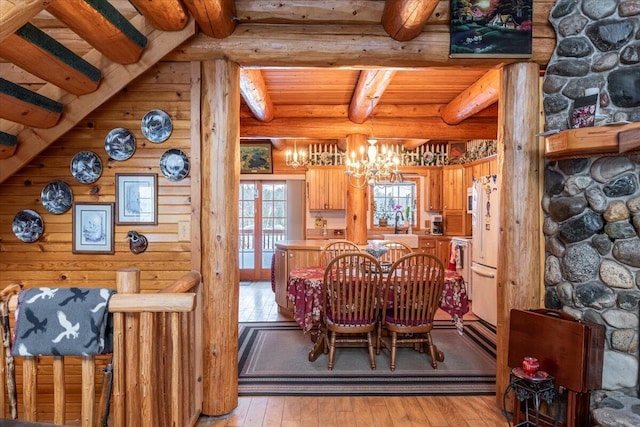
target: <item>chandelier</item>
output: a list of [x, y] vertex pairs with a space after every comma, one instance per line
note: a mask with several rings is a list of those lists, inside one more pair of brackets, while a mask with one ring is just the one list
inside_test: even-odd
[[394, 151], [384, 145], [378, 150], [377, 140], [371, 138], [366, 141], [370, 145], [365, 149], [364, 145], [360, 147], [360, 157], [356, 159], [356, 153], [352, 151], [350, 157], [348, 156], [346, 160], [346, 169], [345, 173], [351, 186], [362, 189], [368, 185], [372, 186], [384, 183], [393, 183], [402, 182], [402, 174], [398, 168], [400, 160]]
[[296, 142], [294, 142], [294, 148], [293, 153], [290, 149], [285, 152], [285, 161], [286, 165], [295, 168], [307, 165], [309, 161], [304, 150], [298, 151]]

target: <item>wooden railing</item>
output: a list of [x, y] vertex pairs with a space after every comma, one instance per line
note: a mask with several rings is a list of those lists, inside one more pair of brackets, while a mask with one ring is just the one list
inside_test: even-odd
[[[109, 312], [113, 314], [114, 337], [112, 358], [113, 376], [109, 425], [116, 427], [155, 426], [194, 426], [200, 414], [202, 402], [201, 304], [196, 304], [200, 291], [201, 275], [197, 272], [189, 272], [158, 293], [140, 293], [140, 271], [136, 267], [117, 271], [116, 284], [117, 293], [112, 296], [109, 303]], [[87, 356], [16, 357], [16, 364], [16, 380], [18, 393], [22, 398], [18, 397], [18, 418], [28, 421], [41, 421], [64, 425], [102, 426], [109, 390], [110, 356]], [[0, 392], [0, 418], [9, 418], [5, 380], [8, 367], [4, 359], [0, 364]], [[8, 310], [14, 313], [18, 299], [14, 295], [9, 301]], [[95, 381], [101, 377], [95, 373], [105, 367], [104, 382]], [[76, 378], [81, 373], [81, 384]]]

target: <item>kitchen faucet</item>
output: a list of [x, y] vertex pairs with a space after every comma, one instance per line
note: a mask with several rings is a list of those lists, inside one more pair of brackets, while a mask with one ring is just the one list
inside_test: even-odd
[[395, 225], [394, 234], [400, 234], [400, 230], [398, 226], [399, 217], [399, 215], [404, 222], [404, 216], [402, 212], [400, 211], [396, 211], [395, 216]]

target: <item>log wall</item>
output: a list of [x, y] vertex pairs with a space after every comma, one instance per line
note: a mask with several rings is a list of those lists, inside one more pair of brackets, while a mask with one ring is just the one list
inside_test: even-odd
[[[160, 157], [168, 148], [178, 148], [190, 155], [190, 63], [159, 63], [87, 117], [34, 160], [0, 186], [0, 265], [0, 285], [19, 280], [27, 287], [50, 286], [115, 287], [115, 276], [118, 269], [134, 265], [141, 269], [141, 285], [143, 290], [160, 290], [191, 269], [191, 246], [189, 233], [191, 217], [191, 174], [185, 179], [175, 182], [170, 181], [161, 174], [159, 166]], [[49, 213], [41, 204], [40, 194], [47, 182], [60, 179], [72, 187], [74, 202], [115, 202], [115, 173], [158, 173], [158, 225], [115, 225], [115, 255], [72, 254], [72, 209], [60, 215]], [[140, 128], [141, 118], [151, 109], [162, 109], [170, 115], [173, 121], [173, 132], [167, 141], [156, 145], [145, 139]], [[94, 184], [80, 184], [70, 173], [70, 163], [74, 155], [81, 150], [93, 150], [101, 159], [104, 168], [100, 177]], [[128, 128], [137, 139], [137, 149], [130, 159], [123, 161], [110, 160], [104, 145], [104, 138], [110, 130], [119, 127]], [[23, 243], [12, 232], [13, 217], [22, 209], [33, 209], [43, 217], [44, 234], [35, 243]], [[147, 236], [149, 243], [147, 251], [136, 255], [130, 251], [127, 237], [128, 230], [135, 230]], [[180, 236], [179, 223], [188, 236]]]

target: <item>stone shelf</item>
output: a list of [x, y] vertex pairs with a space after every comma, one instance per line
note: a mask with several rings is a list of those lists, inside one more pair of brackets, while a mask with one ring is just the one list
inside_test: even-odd
[[545, 156], [550, 159], [556, 159], [573, 157], [623, 153], [640, 148], [640, 123], [624, 123], [616, 125], [599, 126], [565, 130], [545, 137]]

